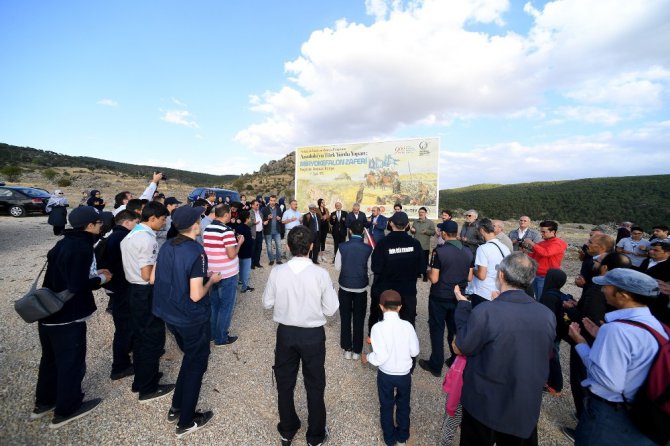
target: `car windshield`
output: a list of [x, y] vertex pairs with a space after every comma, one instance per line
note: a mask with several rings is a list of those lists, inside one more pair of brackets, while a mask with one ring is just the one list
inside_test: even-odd
[[24, 188], [18, 187], [13, 189], [16, 190], [32, 198], [32, 197], [39, 198], [49, 198], [50, 194], [42, 190], [30, 188]]

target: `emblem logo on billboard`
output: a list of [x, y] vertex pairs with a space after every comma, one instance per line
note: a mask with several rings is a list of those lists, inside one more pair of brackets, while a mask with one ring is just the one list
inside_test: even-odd
[[419, 156], [429, 155], [430, 153], [430, 151], [428, 149], [428, 145], [429, 145], [427, 141], [421, 141], [419, 144]]

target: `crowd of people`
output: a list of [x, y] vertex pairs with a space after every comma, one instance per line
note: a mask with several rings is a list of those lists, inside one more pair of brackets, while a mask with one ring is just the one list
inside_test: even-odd
[[[301, 364], [308, 407], [307, 444], [317, 446], [329, 437], [325, 399], [325, 323], [339, 310], [341, 327], [339, 343], [345, 358], [376, 366], [381, 428], [385, 445], [405, 445], [410, 435], [410, 394], [415, 366], [439, 379], [447, 368], [442, 388], [447, 392], [444, 420], [438, 445], [452, 445], [459, 426], [461, 445], [538, 445], [537, 427], [543, 395], [558, 396], [564, 388], [559, 352], [562, 340], [570, 344], [569, 373], [577, 428], [563, 426], [561, 431], [578, 445], [653, 444], [659, 441], [632, 421], [628, 408], [645, 381], [660, 348], [653, 332], [668, 341], [670, 278], [670, 240], [667, 226], [657, 225], [647, 241], [642, 228], [625, 221], [614, 238], [596, 227], [580, 251], [581, 269], [573, 283], [583, 291], [579, 297], [562, 292], [568, 277], [561, 267], [568, 244], [558, 236], [558, 223], [546, 219], [535, 229], [529, 216], [520, 216], [518, 227], [505, 234], [503, 221], [480, 217], [474, 209], [466, 211], [461, 229], [449, 210], [443, 210], [438, 225], [428, 218], [424, 207], [412, 222], [399, 203], [388, 217], [375, 205], [367, 216], [355, 202], [348, 212], [340, 201], [331, 212], [323, 200], [306, 205], [307, 212], [299, 212], [298, 202], [272, 196], [236, 202], [209, 195], [188, 206], [157, 191], [162, 177], [158, 172], [138, 199], [127, 190], [116, 194], [111, 212], [97, 189], [83, 194], [81, 204], [67, 214], [68, 201], [58, 189], [49, 202], [49, 222], [61, 238], [49, 252], [44, 285], [56, 292], [70, 290], [74, 296], [56, 313], [38, 322], [42, 350], [32, 420], [54, 413], [50, 426], [55, 429], [89, 413], [102, 401], [98, 398], [84, 400], [81, 385], [86, 369], [86, 322], [96, 309], [92, 291], [102, 287], [108, 295], [115, 329], [112, 350], [111, 381], [132, 377], [131, 389], [142, 403], [173, 395], [166, 420], [174, 424], [177, 438], [203, 428], [215, 413], [196, 409], [211, 346], [225, 348], [239, 339], [230, 330], [238, 293], [254, 292], [252, 269], [273, 267], [263, 289], [263, 307], [271, 309], [277, 326], [273, 371], [277, 386], [280, 444], [290, 446], [301, 425], [292, 396]], [[428, 312], [430, 351], [421, 357], [417, 332], [417, 280], [429, 281]], [[160, 362], [168, 330], [184, 354], [176, 383], [163, 383]], [[322, 264], [327, 261], [338, 271], [337, 288]], [[333, 258], [325, 258], [328, 235], [333, 239]], [[265, 241], [267, 264], [260, 264]], [[66, 215], [72, 229], [65, 229]]]

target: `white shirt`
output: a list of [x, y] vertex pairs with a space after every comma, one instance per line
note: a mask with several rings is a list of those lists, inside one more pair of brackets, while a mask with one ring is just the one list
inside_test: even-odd
[[390, 375], [405, 375], [409, 373], [412, 367], [412, 358], [417, 356], [420, 352], [418, 339], [415, 330], [409, 322], [400, 319], [397, 311], [385, 311], [383, 321], [374, 324], [371, 331], [371, 342], [373, 350], [367, 357], [369, 363], [378, 367], [384, 373]]
[[294, 227], [300, 225], [300, 219], [302, 215], [299, 211], [290, 209], [288, 209], [288, 210], [284, 212], [282, 216], [282, 220], [286, 221], [292, 218], [296, 218], [296, 220], [285, 224], [285, 230], [288, 231]]
[[491, 300], [491, 293], [496, 290], [495, 281], [497, 272], [495, 268], [506, 256], [510, 254], [510, 250], [497, 239], [493, 239], [481, 245], [477, 249], [475, 259], [475, 267], [482, 266], [487, 268], [486, 276], [484, 280], [474, 277], [472, 283], [472, 293], [476, 294], [488, 300]]
[[316, 265], [308, 257], [295, 257], [285, 264], [274, 267], [271, 272], [263, 296], [263, 304], [265, 309], [274, 308], [273, 321], [284, 325], [307, 328], [322, 327], [326, 322], [326, 316], [332, 316], [339, 307], [339, 301], [328, 272], [323, 268]]
[[263, 230], [263, 225], [262, 218], [261, 214], [259, 210], [254, 210], [255, 222], [255, 231], [258, 232], [262, 232]]
[[155, 232], [143, 223], [139, 223], [120, 243], [124, 273], [127, 281], [133, 284], [146, 285], [150, 283], [141, 277], [141, 269], [146, 266], [155, 265], [158, 248]]
[[[619, 241], [616, 246], [623, 249], [625, 255], [630, 258], [632, 266], [639, 267], [644, 260], [647, 256], [647, 250], [643, 251], [638, 248], [643, 246], [648, 249], [651, 243], [647, 240], [641, 239], [638, 241], [633, 240], [630, 236], [629, 238], [624, 238]], [[632, 252], [633, 254], [628, 254]]]

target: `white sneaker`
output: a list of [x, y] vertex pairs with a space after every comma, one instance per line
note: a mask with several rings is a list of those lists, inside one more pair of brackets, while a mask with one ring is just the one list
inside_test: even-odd
[[344, 356], [346, 360], [351, 360], [352, 358], [352, 352], [350, 351], [345, 351]]
[[360, 354], [354, 353], [352, 355], [352, 359], [355, 360], [360, 360]]

